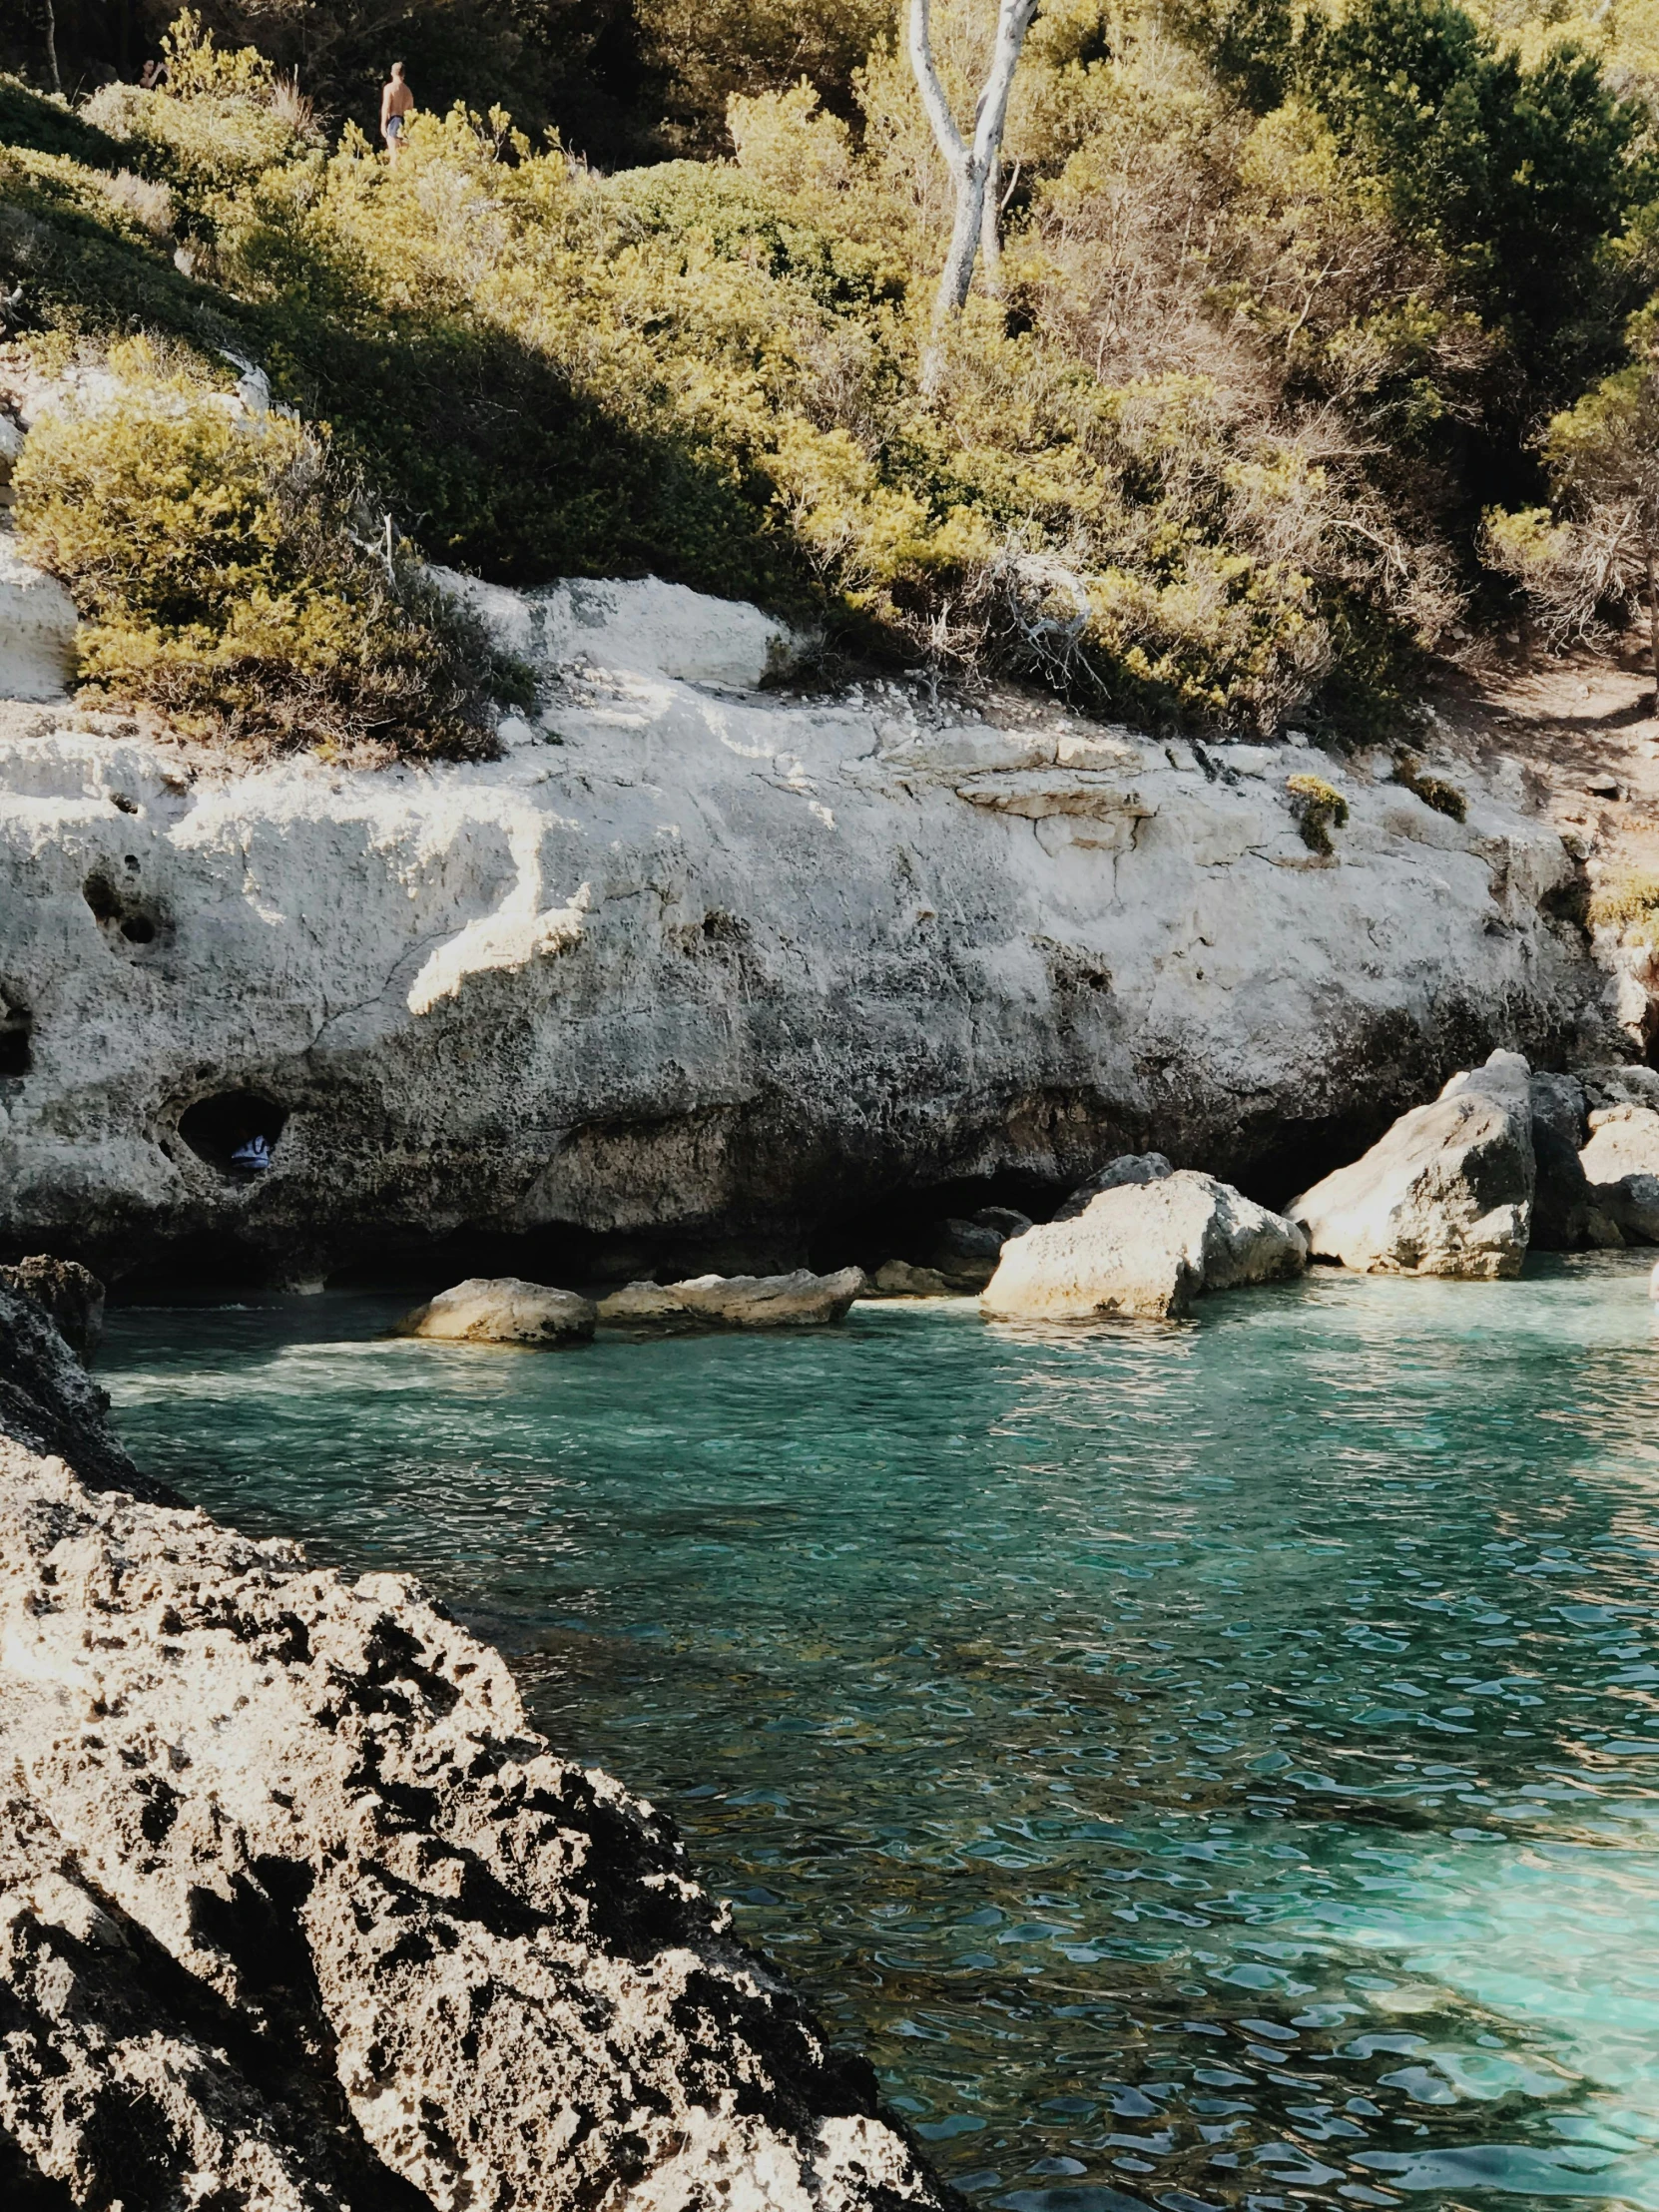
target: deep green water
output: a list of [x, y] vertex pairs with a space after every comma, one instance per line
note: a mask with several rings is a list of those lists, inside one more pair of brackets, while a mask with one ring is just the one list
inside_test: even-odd
[[1117, 2212], [1127, 2204], [1538, 2206], [1563, 2198], [1659, 2209], [1659, 1345], [1636, 1256], [1563, 1263], [1513, 1286], [1435, 1285], [1334, 1277], [1212, 1302], [1194, 1326], [1086, 1331], [986, 1328], [968, 1308], [858, 1308], [845, 1331], [772, 1339], [702, 1338], [540, 1356], [376, 1341], [393, 1309], [346, 1298], [117, 1314], [103, 1370], [139, 1460], [245, 1528], [301, 1533], [320, 1559], [411, 1568], [516, 1657], [536, 1716], [561, 1750], [607, 1765], [675, 1813], [709, 1882], [736, 1900], [740, 1924], [878, 2064], [890, 2095], [966, 2189], [1013, 2212]]

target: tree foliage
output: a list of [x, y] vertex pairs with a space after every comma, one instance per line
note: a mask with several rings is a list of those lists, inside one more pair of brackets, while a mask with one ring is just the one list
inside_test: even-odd
[[[758, 0], [652, 16], [644, 0], [632, 31], [633, 127], [732, 152], [606, 174], [482, 105], [419, 113], [394, 171], [360, 131], [295, 98], [275, 33], [250, 55], [182, 31], [169, 94], [111, 85], [82, 109], [0, 95], [0, 272], [23, 284], [38, 343], [90, 352], [136, 325], [167, 333], [214, 375], [224, 348], [264, 363], [276, 391], [427, 554], [510, 581], [649, 570], [816, 620], [832, 639], [1014, 668], [1156, 723], [1226, 731], [1304, 723], [1389, 735], [1421, 652], [1444, 640], [1491, 577], [1484, 508], [1534, 505], [1548, 482], [1537, 436], [1620, 364], [1656, 229], [1643, 119], [1582, 54], [1516, 55], [1446, 0], [1359, 0], [1338, 20], [1294, 24], [1267, 0], [1241, 0], [1226, 17], [1049, 0], [1034, 21], [1008, 114], [1001, 297], [975, 292], [944, 335], [934, 390], [920, 389], [930, 307], [951, 231], [952, 189], [903, 53], [861, 3], [802, 14]], [[932, 0], [933, 45], [945, 94], [964, 116], [985, 76], [995, 12], [986, 0]], [[533, 45], [536, 10], [509, 19]]]

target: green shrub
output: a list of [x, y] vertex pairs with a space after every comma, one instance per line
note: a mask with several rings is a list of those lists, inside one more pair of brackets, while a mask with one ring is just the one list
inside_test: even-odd
[[1416, 756], [1402, 751], [1395, 756], [1392, 781], [1411, 792], [1433, 810], [1460, 824], [1466, 822], [1467, 804], [1464, 795], [1453, 785], [1443, 779], [1421, 773]]
[[1297, 816], [1303, 841], [1315, 852], [1329, 856], [1334, 849], [1330, 831], [1333, 827], [1341, 828], [1347, 825], [1350, 812], [1346, 798], [1327, 782], [1315, 775], [1303, 773], [1288, 777], [1286, 788]]
[[16, 519], [23, 550], [68, 584], [81, 615], [80, 677], [99, 696], [159, 710], [182, 730], [258, 753], [308, 748], [353, 759], [490, 757], [496, 749], [488, 695], [529, 697], [525, 676], [497, 660], [473, 620], [449, 604], [396, 542], [370, 543], [373, 522], [321, 437], [286, 415], [241, 416], [233, 400], [183, 375], [161, 375], [147, 349], [131, 349], [114, 364], [129, 374], [118, 398], [92, 411], [51, 414], [35, 426], [15, 471]]

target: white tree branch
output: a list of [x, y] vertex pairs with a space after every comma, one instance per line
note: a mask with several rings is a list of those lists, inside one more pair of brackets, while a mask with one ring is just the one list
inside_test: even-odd
[[977, 258], [983, 250], [989, 278], [994, 285], [997, 275], [1000, 157], [1014, 77], [1039, 0], [998, 0], [997, 34], [990, 68], [977, 103], [971, 143], [965, 143], [945, 97], [931, 47], [930, 0], [910, 0], [909, 57], [923, 106], [953, 182], [955, 201], [952, 235], [934, 305], [933, 340], [923, 364], [923, 387], [930, 390], [936, 383], [941, 363], [939, 339], [944, 324], [965, 305]]
[[909, 19], [909, 56], [912, 70], [935, 141], [952, 177], [958, 184], [969, 155], [952, 114], [939, 77], [931, 46], [931, 0], [911, 0]]

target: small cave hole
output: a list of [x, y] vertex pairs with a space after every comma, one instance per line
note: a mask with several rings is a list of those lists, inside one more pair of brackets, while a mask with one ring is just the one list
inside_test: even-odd
[[197, 1157], [223, 1175], [253, 1181], [269, 1169], [288, 1118], [285, 1110], [262, 1095], [246, 1091], [234, 1091], [199, 1100], [185, 1111], [178, 1124], [180, 1134]]
[[27, 1075], [31, 1066], [33, 1017], [27, 1007], [0, 992], [0, 1079], [19, 1079]]
[[[83, 897], [108, 940], [142, 948], [155, 944], [166, 933], [166, 916], [159, 904], [130, 884], [114, 880], [103, 868], [95, 868], [83, 882]], [[137, 857], [129, 855], [124, 865], [135, 874], [141, 866]]]

